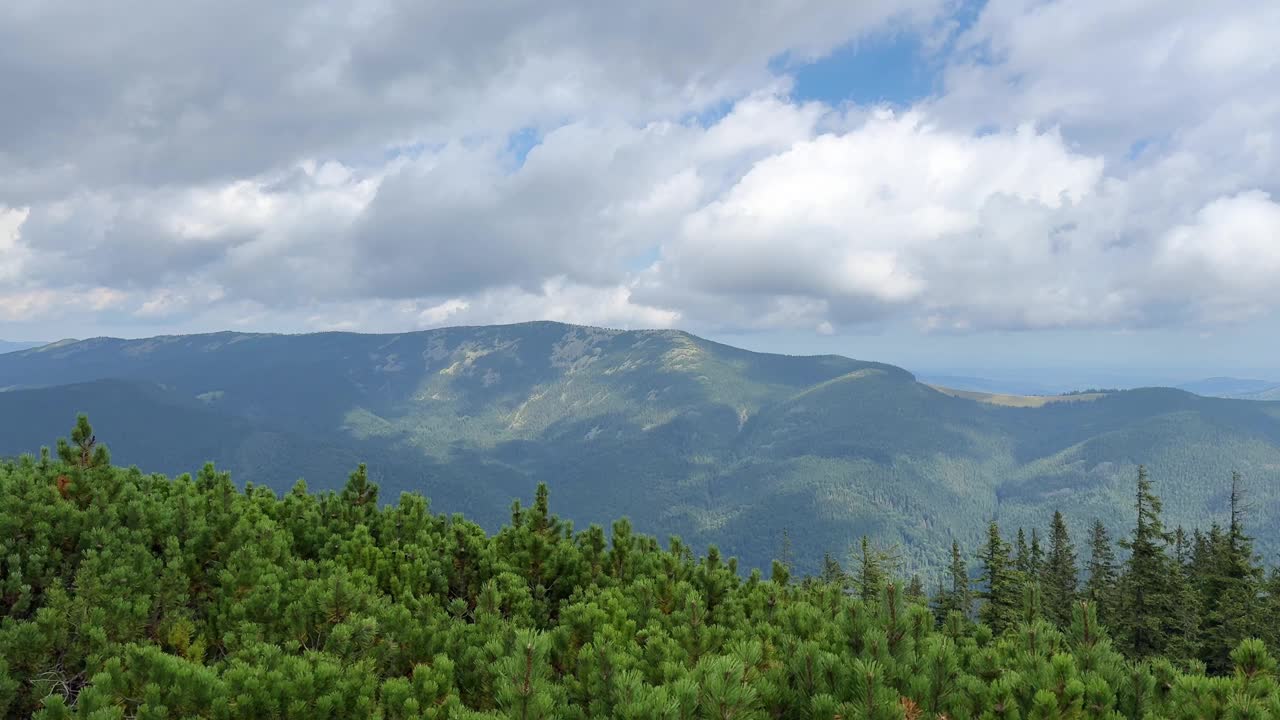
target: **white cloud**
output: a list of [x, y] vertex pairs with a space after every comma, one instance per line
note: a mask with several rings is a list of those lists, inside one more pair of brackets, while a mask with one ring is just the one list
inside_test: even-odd
[[1160, 274], [1169, 281], [1168, 302], [1190, 303], [1201, 320], [1210, 322], [1237, 321], [1261, 314], [1280, 303], [1280, 285], [1275, 281], [1280, 275], [1280, 206], [1265, 193], [1256, 191], [1216, 199], [1199, 210], [1193, 222], [1175, 227], [1163, 235], [1154, 262]]
[[978, 137], [942, 130], [915, 113], [897, 115], [884, 110], [846, 133], [815, 136], [756, 164], [730, 191], [688, 217], [677, 240], [665, 246], [658, 274], [662, 281], [720, 294], [770, 294], [813, 298], [828, 303], [836, 320], [853, 320], [890, 312], [896, 306], [955, 306], [965, 300], [953, 295], [945, 276], [966, 273], [968, 283], [998, 279], [999, 275], [1050, 262], [1055, 249], [1043, 226], [1003, 233], [1004, 216], [991, 212], [994, 207], [1026, 208], [1039, 220], [1078, 204], [1094, 191], [1101, 177], [1102, 161], [1070, 152], [1056, 133], [1037, 133], [1024, 126], [1015, 132]]
[[[798, 328], [827, 335], [869, 320], [909, 323], [930, 333], [1076, 327], [1113, 329], [1238, 322], [1277, 308], [1280, 99], [1271, 87], [1280, 68], [1280, 6], [1270, 3], [1139, 0], [989, 0], [975, 24], [951, 40], [939, 94], [902, 111], [792, 100], [792, 79], [768, 69], [777, 56], [815, 57], [869, 32], [947, 27], [939, 1], [764, 3], [748, 14], [733, 3], [652, 3], [624, 10], [571, 3], [433, 7], [395, 0], [336, 8], [301, 0], [271, 4], [248, 29], [235, 0], [164, 10], [112, 7], [112, 20], [57, 2], [0, 9], [0, 68], [17, 112], [0, 115], [0, 298], [6, 323], [90, 316], [128, 328], [394, 329], [544, 319], [622, 326], [685, 326], [693, 329]], [[522, 161], [509, 145], [510, 132], [525, 129], [539, 140]]]
[[1275, 47], [1280, 28], [1280, 5], [1239, 0], [1205, 3], [1191, 0], [989, 0], [977, 21], [957, 42], [967, 59], [949, 64], [945, 93], [938, 104], [950, 115], [965, 118], [975, 127], [997, 122], [1007, 126], [1035, 119], [1062, 125], [1084, 140], [1127, 143], [1177, 132], [1197, 125], [1223, 105], [1246, 99], [1266, 99], [1280, 63]]
[[733, 0], [714, 0], [693, 4], [668, 0], [629, 5], [523, 0], [500, 3], [422, 3], [411, 0], [363, 0], [338, 7], [316, 0], [280, 0], [267, 7], [245, 0], [198, 0], [164, 8], [129, 0], [95, 9], [65, 0], [0, 5], [0, 67], [6, 78], [6, 108], [21, 108], [0, 118], [0, 193], [30, 199], [62, 192], [68, 184], [203, 184], [261, 175], [316, 156], [365, 157], [386, 147], [502, 135], [524, 127], [551, 128], [572, 120], [647, 122], [698, 112], [775, 82], [767, 64], [782, 53], [809, 58], [890, 24], [910, 26], [930, 22], [942, 0], [766, 0], [746, 11]]
[[20, 243], [20, 229], [29, 215], [29, 208], [6, 208], [0, 205], [0, 283], [13, 282], [21, 277], [29, 250]]

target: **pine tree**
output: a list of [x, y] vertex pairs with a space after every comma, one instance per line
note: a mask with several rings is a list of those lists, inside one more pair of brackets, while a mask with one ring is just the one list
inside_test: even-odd
[[82, 413], [78, 415], [76, 424], [72, 430], [70, 443], [60, 437], [57, 442], [57, 452], [60, 459], [67, 464], [79, 469], [87, 469], [95, 467], [104, 467], [110, 464], [110, 455], [105, 445], [100, 445], [86, 415]]
[[1070, 538], [1065, 519], [1060, 511], [1055, 511], [1051, 525], [1050, 550], [1041, 577], [1046, 616], [1060, 628], [1067, 628], [1071, 622], [1073, 607], [1077, 597], [1078, 577], [1077, 560], [1074, 546]]
[[[283, 497], [247, 482], [241, 488], [210, 463], [195, 476], [173, 479], [104, 465], [85, 468], [51, 456], [0, 462], [0, 718], [103, 718], [376, 717], [392, 720], [532, 718], [659, 720], [800, 718], [1117, 720], [1123, 717], [1188, 720], [1280, 717], [1276, 662], [1264, 643], [1280, 641], [1280, 571], [1263, 587], [1245, 522], [1238, 479], [1229, 523], [1189, 538], [1181, 530], [1164, 536], [1150, 482], [1140, 487], [1139, 525], [1130, 546], [1143, 553], [1142, 539], [1166, 562], [1162, 586], [1138, 584], [1146, 566], [1126, 564], [1123, 611], [1131, 613], [1140, 587], [1163, 640], [1160, 656], [1124, 658], [1085, 598], [1073, 603], [1072, 623], [1061, 631], [1043, 618], [1043, 600], [1076, 563], [1065, 523], [1057, 516], [1037, 582], [1023, 582], [994, 522], [982, 552], [985, 624], [968, 623], [969, 577], [956, 541], [937, 607], [951, 606], [938, 628], [926, 607], [905, 602], [893, 555], [864, 543], [858, 581], [884, 588], [874, 605], [813, 577], [790, 585], [786, 566], [775, 560], [775, 584], [755, 570], [744, 580], [713, 545], [701, 556], [673, 537], [667, 550], [622, 519], [613, 524], [612, 542], [598, 525], [578, 533], [550, 512], [547, 488], [540, 487], [531, 506], [514, 505], [510, 524], [492, 533], [460, 516], [433, 515], [421, 495], [403, 493], [397, 505], [379, 504], [376, 487], [358, 470], [343, 491], [311, 494], [302, 482]], [[1100, 594], [1115, 593], [1115, 565], [1105, 530], [1095, 525], [1091, 563]], [[1211, 598], [1215, 621], [1201, 648], [1216, 677], [1195, 658], [1201, 598]], [[58, 499], [59, 475], [90, 479], [87, 491]], [[1221, 670], [1219, 652], [1231, 628], [1260, 637], [1236, 642]], [[1118, 645], [1133, 656], [1134, 628], [1120, 623]], [[1156, 590], [1173, 600], [1158, 607]]]
[[1165, 531], [1161, 516], [1162, 502], [1153, 492], [1153, 484], [1144, 466], [1139, 466], [1135, 497], [1136, 522], [1131, 537], [1121, 545], [1130, 552], [1121, 584], [1121, 607], [1118, 636], [1122, 639], [1121, 645], [1131, 656], [1143, 658], [1161, 653], [1170, 641], [1172, 619], [1176, 610], [1171, 581], [1174, 572], [1173, 563], [1167, 552], [1172, 537]]
[[1095, 607], [1098, 622], [1109, 627], [1118, 621], [1118, 570], [1114, 552], [1108, 531], [1101, 520], [1095, 520], [1090, 533], [1090, 558], [1088, 568], [1088, 578], [1085, 584], [1084, 595]]
[[979, 556], [982, 567], [980, 582], [984, 588], [977, 596], [985, 601], [978, 611], [979, 620], [991, 628], [992, 632], [999, 635], [1018, 621], [1023, 601], [1016, 570], [1010, 558], [1010, 546], [1001, 538], [997, 522], [993, 520], [989, 525], [987, 542]]

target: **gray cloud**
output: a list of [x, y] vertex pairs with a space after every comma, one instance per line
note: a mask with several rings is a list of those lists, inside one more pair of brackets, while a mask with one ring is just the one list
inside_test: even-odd
[[757, 3], [747, 12], [729, 0], [693, 4], [665, 2], [628, 6], [567, 2], [468, 3], [363, 1], [339, 7], [312, 0], [283, 0], [265, 5], [241, 0], [205, 1], [162, 6], [134, 1], [90, 6], [72, 2], [19, 2], [0, 7], [0, 92], [7, 108], [0, 121], [0, 174], [25, 177], [29, 182], [0, 185], [6, 201], [24, 203], [81, 182], [97, 186], [209, 182], [256, 175], [308, 157], [375, 158], [388, 146], [506, 132], [526, 126], [548, 126], [579, 117], [654, 118], [695, 111], [749, 90], [768, 80], [767, 60], [786, 50], [817, 55], [892, 18], [931, 11], [936, 1], [844, 3], [821, 0]]
[[[392, 328], [546, 318], [610, 324], [832, 331], [866, 323], [907, 322], [929, 331], [1213, 325], [1257, 318], [1280, 304], [1269, 279], [1280, 266], [1280, 103], [1270, 89], [1280, 32], [1280, 13], [1266, 3], [1190, 4], [992, 0], [947, 58], [942, 92], [904, 111], [798, 103], [767, 63], [782, 52], [814, 58], [859, 35], [902, 25], [936, 30], [939, 1], [764, 3], [639, 4], [365, 2], [346, 7], [288, 0], [264, 6], [222, 1], [161, 8], [125, 3], [101, 10], [65, 3], [18, 3], [0, 9], [0, 94], [14, 110], [0, 115], [0, 321], [19, 325], [64, 317], [85, 297], [104, 321], [173, 328]], [[523, 162], [506, 144], [521, 129], [541, 139]], [[690, 118], [725, 103], [732, 112], [712, 122]]]

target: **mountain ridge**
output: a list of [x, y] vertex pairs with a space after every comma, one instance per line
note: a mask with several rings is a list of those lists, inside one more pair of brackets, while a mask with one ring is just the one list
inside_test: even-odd
[[[377, 334], [338, 332], [295, 334], [221, 332], [136, 339], [96, 338], [0, 356], [0, 387], [26, 386], [25, 394], [0, 393], [0, 454], [28, 453], [63, 431], [75, 412], [88, 409], [120, 461], [171, 474], [190, 471], [204, 459], [219, 461], [242, 480], [284, 491], [301, 475], [317, 488], [338, 487], [359, 460], [388, 491], [422, 490], [441, 511], [465, 511], [492, 528], [504, 521], [508, 504], [546, 480], [571, 519], [584, 524], [628, 514], [642, 531], [677, 535], [743, 558], [744, 566], [767, 566], [788, 536], [797, 557], [839, 556], [865, 532], [882, 544], [898, 544], [912, 567], [934, 567], [942, 560], [925, 549], [977, 541], [988, 518], [1030, 526], [1061, 505], [1079, 533], [1094, 516], [1118, 527], [1125, 523], [1132, 472], [1140, 462], [1178, 490], [1173, 521], [1205, 525], [1222, 510], [1217, 486], [1238, 468], [1254, 481], [1260, 518], [1280, 517], [1280, 403], [1203, 398], [1173, 389], [1110, 393], [1024, 407], [949, 394], [919, 382], [913, 373], [893, 365], [832, 355], [755, 353], [675, 330], [620, 330], [543, 322]], [[1280, 547], [1279, 531], [1260, 538], [1262, 548]], [[191, 438], [173, 430], [185, 423], [200, 429]]]

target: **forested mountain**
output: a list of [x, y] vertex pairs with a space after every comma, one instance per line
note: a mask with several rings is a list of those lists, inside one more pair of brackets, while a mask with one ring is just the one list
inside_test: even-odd
[[1275, 652], [1280, 643], [1280, 574], [1265, 575], [1254, 554], [1237, 484], [1233, 482], [1228, 523], [1191, 534], [1169, 530], [1154, 480], [1142, 469], [1127, 483], [1136, 521], [1115, 534], [1128, 556], [1120, 561], [1103, 525], [1074, 541], [1061, 514], [1053, 514], [1045, 540], [1018, 532], [1016, 543], [990, 522], [983, 544], [967, 548], [952, 542], [947, 578], [932, 592], [894, 575], [885, 552], [863, 539], [857, 563], [847, 570], [826, 557], [821, 576], [800, 578], [781, 559], [743, 578], [733, 557], [635, 533], [627, 521], [576, 528], [552, 513], [546, 486], [537, 488], [531, 505], [514, 504], [504, 527], [492, 535], [460, 515], [437, 514], [416, 492], [389, 498], [359, 466], [338, 491], [313, 494], [301, 482], [282, 495], [252, 484], [242, 489], [212, 466], [172, 479], [117, 467], [84, 417], [54, 451], [0, 463], [0, 717], [45, 720], [261, 719], [648, 720], [1242, 720], [1280, 717]]
[[1261, 551], [1275, 557], [1280, 540], [1280, 404], [1204, 398], [1168, 388], [1043, 399], [958, 393], [923, 385], [902, 368], [833, 356], [795, 357], [747, 352], [675, 331], [615, 331], [544, 323], [386, 335], [335, 333], [290, 336], [226, 333], [131, 340], [97, 339], [70, 341], [0, 356], [0, 387], [27, 388], [0, 393], [0, 456], [33, 451], [80, 410], [96, 418], [120, 462], [173, 475], [214, 459], [239, 479], [285, 491], [301, 475], [314, 488], [337, 488], [358, 461], [387, 492], [421, 491], [439, 511], [463, 511], [489, 529], [505, 521], [512, 497], [529, 497], [538, 482], [550, 484], [565, 517], [581, 525], [627, 515], [644, 532], [678, 534], [699, 548], [713, 542], [748, 566], [765, 566], [787, 545], [801, 571], [817, 571], [824, 551], [843, 560], [857, 537], [867, 533], [879, 546], [898, 545], [904, 568], [942, 567], [952, 539], [976, 545], [993, 517], [1008, 527], [1034, 528], [1059, 508], [1079, 536], [1095, 517], [1116, 528], [1134, 519], [1128, 480], [1142, 462], [1167, 490], [1170, 523], [1203, 527], [1227, 513], [1228, 480], [1234, 468], [1244, 475]]

